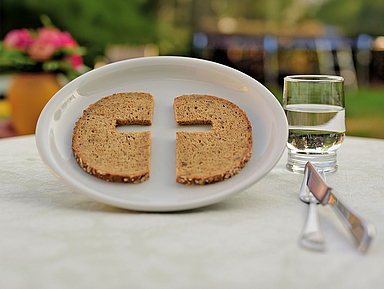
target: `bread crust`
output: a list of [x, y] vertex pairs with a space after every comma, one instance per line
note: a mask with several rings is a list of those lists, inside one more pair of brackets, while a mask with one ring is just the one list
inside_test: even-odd
[[[115, 130], [116, 125], [134, 124], [151, 125], [152, 121], [154, 101], [153, 96], [147, 93], [137, 92], [131, 92], [127, 93], [118, 93], [107, 96], [92, 104], [86, 109], [76, 123], [74, 129], [72, 137], [72, 148], [73, 154], [79, 166], [86, 172], [100, 179], [111, 182], [139, 183], [149, 179], [150, 173], [151, 135], [149, 131], [139, 132], [119, 132]], [[124, 161], [129, 162], [134, 162], [133, 152], [129, 151], [135, 147], [135, 153], [141, 156], [140, 169], [132, 170], [132, 165], [124, 169]], [[115, 104], [121, 106], [125, 106], [125, 110], [112, 106]], [[116, 165], [116, 170], [113, 166], [115, 161], [120, 163]], [[137, 146], [137, 141], [140, 141], [141, 146]], [[97, 163], [102, 158], [104, 162]], [[120, 150], [116, 151], [116, 147], [120, 147]], [[110, 150], [111, 144], [114, 150]], [[109, 143], [109, 148], [105, 146]], [[127, 154], [131, 154], [130, 158]]]
[[[211, 124], [212, 128], [211, 132], [202, 133], [184, 132], [177, 132], [176, 139], [176, 182], [188, 185], [203, 185], [218, 182], [230, 178], [241, 171], [241, 170], [251, 158], [252, 152], [252, 129], [251, 124], [244, 111], [235, 104], [225, 99], [210, 95], [191, 94], [193, 95], [183, 95], [174, 99], [175, 119], [176, 123], [185, 125], [192, 124]], [[195, 162], [191, 165], [191, 169], [183, 169], [190, 164], [184, 165], [189, 154], [190, 158], [198, 159], [200, 163]], [[221, 149], [212, 149], [212, 155], [206, 152], [210, 146], [208, 141], [212, 141], [213, 144]], [[222, 166], [215, 164], [215, 168], [210, 171], [210, 165], [217, 160], [226, 163]], [[188, 136], [188, 141], [195, 142], [191, 145], [181, 145]], [[204, 136], [207, 140], [202, 147], [198, 146]], [[232, 134], [235, 129], [240, 131], [240, 137], [236, 138], [239, 134]], [[241, 125], [233, 125], [233, 121], [240, 121]], [[204, 159], [211, 158], [211, 163]], [[223, 149], [225, 152], [224, 157], [218, 155], [223, 155]], [[183, 149], [189, 150], [183, 153]], [[230, 139], [233, 135], [235, 139]]]

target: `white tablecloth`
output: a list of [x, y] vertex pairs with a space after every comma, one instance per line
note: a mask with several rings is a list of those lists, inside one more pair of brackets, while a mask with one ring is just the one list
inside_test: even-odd
[[308, 251], [299, 247], [297, 242], [307, 211], [307, 205], [301, 202], [298, 197], [302, 176], [288, 172], [285, 168], [286, 152], [275, 168], [263, 179], [248, 189], [218, 204], [186, 212], [170, 213], [142, 213], [119, 209], [96, 202], [66, 187], [49, 171], [40, 158], [36, 149], [34, 136], [0, 139], [0, 288], [225, 288], [384, 288], [384, 153], [384, 140], [347, 137], [340, 149], [338, 157], [339, 171], [327, 177], [328, 182], [358, 212], [376, 225], [377, 234], [367, 254], [359, 255], [349, 234], [331, 208], [318, 206], [322, 225], [327, 243], [327, 251], [323, 253]]

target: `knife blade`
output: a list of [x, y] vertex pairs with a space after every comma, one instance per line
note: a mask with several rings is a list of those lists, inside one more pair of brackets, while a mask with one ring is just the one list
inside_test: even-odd
[[306, 163], [305, 170], [308, 176], [307, 181], [307, 185], [311, 192], [318, 200], [324, 206], [328, 204], [332, 207], [342, 222], [352, 234], [357, 244], [357, 250], [361, 253], [366, 253], [372, 240], [376, 234], [376, 230], [374, 224], [362, 218], [355, 210], [348, 206], [344, 200], [324, 181], [310, 162]]

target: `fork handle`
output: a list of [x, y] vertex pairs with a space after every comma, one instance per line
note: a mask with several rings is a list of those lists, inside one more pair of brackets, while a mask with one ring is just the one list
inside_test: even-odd
[[324, 237], [321, 228], [318, 214], [316, 206], [317, 206], [317, 201], [310, 201], [308, 208], [308, 213], [304, 227], [299, 239], [299, 245], [307, 249], [319, 251], [325, 251], [325, 246]]

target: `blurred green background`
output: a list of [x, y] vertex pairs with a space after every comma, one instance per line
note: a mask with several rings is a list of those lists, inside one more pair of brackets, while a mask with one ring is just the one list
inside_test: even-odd
[[30, 28], [37, 28], [41, 26], [40, 16], [46, 14], [55, 26], [70, 33], [87, 51], [84, 60], [86, 65], [92, 68], [99, 63], [106, 63], [133, 57], [144, 56], [148, 48], [154, 55], [178, 55], [204, 58], [231, 66], [247, 74], [266, 85], [281, 102], [283, 76], [291, 74], [337, 74], [346, 77], [346, 101], [347, 135], [384, 138], [384, 0], [95, 0], [1, 0], [0, 13], [0, 32], [1, 40], [11, 29]]
[[151, 43], [158, 44], [160, 55], [191, 55], [193, 33], [203, 30], [214, 30], [215, 20], [220, 24], [220, 20], [229, 19], [254, 20], [253, 27], [251, 21], [247, 22], [250, 31], [246, 34], [260, 34], [260, 26], [264, 26], [264, 33], [278, 33], [311, 20], [331, 25], [344, 36], [356, 37], [361, 34], [368, 34], [374, 36], [380, 36], [384, 34], [384, 0], [378, 0], [96, 0], [1, 0], [0, 13], [0, 35], [2, 39], [9, 30], [20, 28], [36, 28], [41, 26], [40, 16], [45, 13], [59, 29], [69, 31], [80, 44], [88, 48], [86, 62], [90, 67], [97, 56], [104, 54], [106, 47], [112, 44], [122, 44], [135, 45]]

